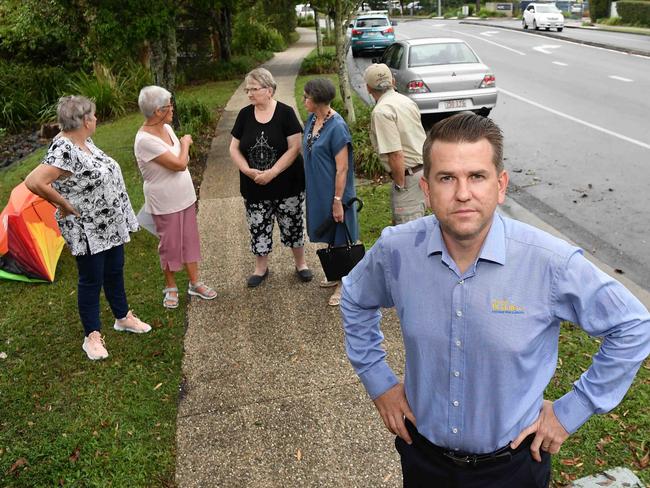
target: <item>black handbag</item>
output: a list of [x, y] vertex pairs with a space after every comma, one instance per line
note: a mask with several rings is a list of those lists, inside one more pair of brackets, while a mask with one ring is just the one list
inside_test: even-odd
[[[332, 219], [331, 223], [327, 221], [322, 224], [319, 229], [324, 227], [331, 228], [332, 224], [345, 226], [346, 235], [346, 244], [335, 246], [331, 243], [325, 248], [317, 250], [317, 254], [324, 272], [328, 281], [337, 281], [348, 274], [365, 255], [365, 248], [362, 243], [354, 244], [348, 227], [345, 221], [341, 223], [334, 223]], [[363, 205], [361, 201], [355, 198], [347, 202], [343, 207], [348, 208], [355, 201], [359, 202], [358, 212]], [[332, 232], [332, 240], [334, 239], [336, 232]]]

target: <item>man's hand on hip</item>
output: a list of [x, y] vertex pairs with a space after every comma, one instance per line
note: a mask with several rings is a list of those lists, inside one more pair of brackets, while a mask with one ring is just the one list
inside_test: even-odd
[[403, 439], [407, 444], [411, 444], [412, 440], [406, 428], [404, 421], [404, 417], [408, 418], [416, 426], [416, 420], [411, 410], [404, 392], [404, 387], [402, 383], [398, 383], [378, 397], [374, 401], [375, 405], [379, 412], [385, 425], [389, 431]]
[[540, 413], [536, 421], [521, 432], [517, 438], [511, 444], [511, 449], [516, 449], [523, 440], [531, 434], [535, 433], [535, 437], [530, 447], [531, 455], [537, 462], [541, 462], [540, 448], [552, 454], [558, 453], [563, 442], [571, 435], [566, 431], [557, 418], [553, 410], [553, 402], [544, 399]]

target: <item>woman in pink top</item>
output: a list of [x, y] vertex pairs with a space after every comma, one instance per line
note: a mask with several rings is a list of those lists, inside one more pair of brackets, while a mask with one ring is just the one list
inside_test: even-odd
[[165, 280], [163, 306], [172, 309], [178, 307], [179, 299], [174, 273], [185, 267], [189, 276], [188, 294], [208, 300], [216, 298], [216, 292], [199, 280], [198, 262], [200, 258], [200, 241], [195, 209], [196, 195], [188, 168], [189, 158], [189, 148], [193, 141], [190, 135], [183, 135], [179, 141], [170, 125], [173, 118], [173, 107], [171, 103], [171, 93], [165, 89], [157, 86], [148, 86], [141, 90], [138, 101], [140, 109], [146, 120], [136, 135], [134, 149], [136, 159], [144, 180], [145, 211], [152, 215], [160, 241], [158, 249]]

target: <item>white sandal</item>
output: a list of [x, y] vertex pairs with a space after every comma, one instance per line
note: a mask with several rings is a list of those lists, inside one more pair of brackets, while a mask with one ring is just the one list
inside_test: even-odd
[[[205, 300], [211, 300], [217, 297], [217, 292], [202, 282], [199, 282], [194, 285], [190, 282], [188, 284], [188, 294], [191, 295], [197, 296]], [[202, 288], [204, 288], [205, 292], [198, 291]]]
[[[179, 303], [178, 288], [176, 287], [169, 287], [163, 289], [164, 298], [163, 301], [163, 306], [168, 309], [174, 309], [178, 307]], [[176, 296], [171, 295], [171, 293], [176, 293]]]

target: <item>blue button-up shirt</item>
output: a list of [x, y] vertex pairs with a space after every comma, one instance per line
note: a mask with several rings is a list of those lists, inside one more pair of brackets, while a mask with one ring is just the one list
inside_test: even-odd
[[573, 389], [554, 403], [554, 412], [568, 433], [572, 433], [593, 414], [607, 412], [620, 402], [650, 349], [650, 317], [647, 310], [628, 290], [586, 260], [578, 248], [526, 224], [496, 214], [476, 262], [462, 274], [445, 247], [438, 221], [432, 216], [383, 230], [382, 236], [344, 281], [341, 305], [348, 358], [373, 400], [399, 382], [385, 360], [380, 327], [380, 307], [395, 307], [401, 324], [406, 359], [404, 383], [407, 399], [415, 416], [419, 432], [436, 445], [476, 453], [488, 453], [509, 443], [538, 417], [545, 388], [554, 374], [557, 361], [560, 322], [566, 320], [579, 324], [588, 334], [604, 338], [590, 368], [574, 384]]

